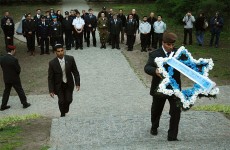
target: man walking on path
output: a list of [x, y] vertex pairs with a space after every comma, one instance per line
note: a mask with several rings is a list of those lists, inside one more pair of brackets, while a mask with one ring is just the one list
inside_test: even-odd
[[[80, 89], [80, 76], [75, 62], [74, 57], [68, 55], [64, 55], [64, 50], [62, 45], [60, 44], [56, 44], [54, 49], [57, 57], [55, 58], [49, 62], [48, 77], [48, 84], [50, 96], [53, 98], [54, 94], [58, 96], [58, 100], [59, 108], [61, 113], [61, 117], [64, 117], [67, 112], [68, 114], [70, 104], [72, 103], [73, 97], [74, 83], [78, 92]], [[74, 80], [73, 78], [74, 75]]]
[[[156, 135], [158, 134], [158, 130], [160, 119], [165, 103], [166, 99], [168, 99], [170, 105], [170, 109], [169, 113], [171, 117], [170, 119], [170, 123], [168, 133], [168, 141], [178, 141], [177, 137], [180, 118], [180, 116], [181, 112], [180, 107], [177, 107], [177, 103], [175, 99], [171, 96], [163, 95], [159, 95], [156, 91], [162, 79], [161, 74], [160, 74], [155, 62], [155, 58], [158, 57], [168, 57], [171, 52], [171, 51], [175, 51], [174, 47], [174, 43], [175, 43], [177, 37], [175, 33], [167, 32], [163, 34], [163, 38], [162, 47], [150, 53], [148, 61], [144, 69], [146, 73], [152, 76], [152, 82], [151, 87], [150, 94], [153, 98], [151, 112], [151, 117], [152, 127], [150, 131], [151, 135]], [[181, 86], [180, 73], [174, 69], [174, 72], [173, 77], [179, 85], [181, 89]], [[168, 70], [169, 65], [166, 65], [164, 69]]]
[[7, 51], [8, 53], [0, 59], [0, 64], [2, 68], [3, 73], [3, 77], [5, 85], [5, 89], [3, 94], [1, 107], [0, 110], [2, 111], [10, 108], [9, 104], [8, 106], [7, 104], [9, 99], [10, 91], [11, 93], [11, 89], [13, 86], [18, 95], [22, 105], [23, 103], [23, 108], [26, 108], [30, 106], [31, 104], [27, 102], [27, 97], [26, 97], [23, 89], [21, 83], [20, 76], [21, 69], [17, 59], [14, 56], [16, 52], [16, 47], [12, 45], [8, 45], [7, 47]]

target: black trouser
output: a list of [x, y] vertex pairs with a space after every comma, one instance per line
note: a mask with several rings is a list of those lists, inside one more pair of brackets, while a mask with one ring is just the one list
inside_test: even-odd
[[84, 33], [83, 32], [84, 38], [85, 43], [87, 40], [87, 32], [85, 26], [83, 31]]
[[74, 47], [75, 45], [74, 33], [71, 33], [71, 46]]
[[83, 30], [81, 33], [75, 32], [76, 48], [80, 48], [78, 47], [82, 48], [83, 46]]
[[43, 37], [40, 39], [41, 49], [41, 54], [45, 53], [44, 52], [44, 47], [45, 45], [46, 53], [49, 53], [49, 38], [47, 37]]
[[38, 46], [40, 46], [41, 45], [38, 32], [36, 32], [36, 37]]
[[71, 44], [72, 40], [71, 42], [72, 38], [71, 40], [72, 36], [72, 30], [66, 30], [65, 33], [65, 41], [66, 49], [71, 49]]
[[158, 42], [159, 44], [159, 48], [163, 47], [162, 46], [162, 43], [163, 33], [154, 33], [154, 49], [157, 49]]
[[[180, 117], [181, 112], [180, 107], [177, 107], [177, 103], [176, 100], [169, 96], [167, 96], [168, 102], [169, 100], [170, 108], [169, 113], [171, 117], [170, 120], [168, 133], [168, 137], [173, 138], [177, 138], [178, 133], [178, 129], [179, 125]], [[162, 112], [165, 104], [166, 98], [159, 97], [155, 96], [153, 96], [153, 100], [151, 110], [151, 115], [152, 129], [157, 129], [159, 127], [159, 123]]]
[[140, 39], [141, 37], [141, 46], [143, 50], [144, 48], [144, 51], [147, 47], [149, 38], [149, 34], [141, 34], [140, 37], [141, 35]]
[[134, 41], [135, 37], [134, 34], [132, 35], [127, 35], [127, 40], [128, 50], [133, 50]]
[[93, 45], [96, 46], [96, 39], [95, 34], [95, 30], [93, 31], [89, 31], [91, 30], [87, 31], [87, 45], [89, 48], [90, 42], [90, 32], [91, 32], [93, 39]]
[[10, 39], [7, 39], [7, 36], [5, 36], [5, 40], [6, 50], [8, 45], [13, 45], [13, 36], [10, 36]]
[[58, 98], [59, 109], [62, 115], [63, 114], [68, 113], [69, 111], [69, 107], [73, 100], [73, 89], [68, 86], [68, 84], [62, 82], [61, 88], [60, 89], [57, 94]]
[[27, 45], [28, 51], [34, 52], [35, 50], [35, 34], [30, 34], [32, 35], [27, 35], [26, 37], [27, 41]]
[[24, 91], [21, 85], [21, 82], [17, 82], [19, 83], [5, 83], [5, 87], [2, 99], [2, 102], [1, 107], [3, 107], [7, 106], [8, 100], [9, 100], [9, 96], [11, 91], [12, 86], [13, 87], [17, 93], [20, 99], [21, 103], [21, 104], [26, 105], [27, 103], [27, 99], [25, 95]]
[[116, 48], [114, 47], [119, 48], [119, 35], [121, 34], [111, 34], [111, 36], [112, 48]]
[[148, 46], [149, 47], [154, 47], [154, 31], [152, 31], [149, 33]]
[[183, 44], [187, 44], [187, 34], [189, 34], [189, 43], [191, 46], [192, 42], [192, 28], [187, 28], [189, 29], [184, 28], [184, 40]]

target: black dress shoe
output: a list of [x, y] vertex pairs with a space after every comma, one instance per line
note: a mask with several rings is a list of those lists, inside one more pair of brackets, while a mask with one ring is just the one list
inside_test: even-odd
[[61, 113], [61, 116], [59, 117], [65, 117], [65, 113]]
[[171, 141], [180, 141], [176, 138], [167, 137], [169, 138], [166, 140]]
[[80, 47], [80, 50], [83, 50], [83, 47]]
[[119, 50], [121, 48], [119, 47], [115, 48]]
[[30, 107], [32, 105], [29, 103], [25, 104], [23, 106], [24, 109]]
[[5, 107], [1, 107], [0, 111], [3, 111], [10, 108], [10, 106], [3, 106]]
[[151, 135], [157, 135], [158, 133], [157, 129], [151, 129], [150, 132]]

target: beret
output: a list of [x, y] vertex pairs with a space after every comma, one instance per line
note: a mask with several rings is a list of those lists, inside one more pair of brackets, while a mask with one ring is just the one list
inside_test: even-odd
[[9, 50], [13, 50], [16, 49], [16, 46], [12, 45], [8, 45], [7, 47]]
[[177, 39], [177, 35], [175, 33], [169, 32], [165, 32], [163, 35], [163, 42], [168, 43], [175, 43], [176, 39]]

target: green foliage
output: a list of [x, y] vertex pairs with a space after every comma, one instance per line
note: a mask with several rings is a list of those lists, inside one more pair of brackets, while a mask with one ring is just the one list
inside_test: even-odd
[[216, 104], [215, 105], [211, 105], [199, 106], [195, 106], [192, 108], [193, 110], [204, 111], [211, 111], [218, 112], [222, 112], [226, 114], [229, 114], [230, 116], [230, 105]]
[[13, 116], [2, 118], [0, 120], [0, 129], [2, 130], [6, 127], [10, 125], [12, 125], [20, 121], [22, 121], [30, 119], [35, 119], [40, 117], [40, 115], [36, 114], [29, 114], [31, 115], [19, 116]]
[[43, 147], [39, 150], [47, 150], [51, 147], [49, 146], [41, 146]]

